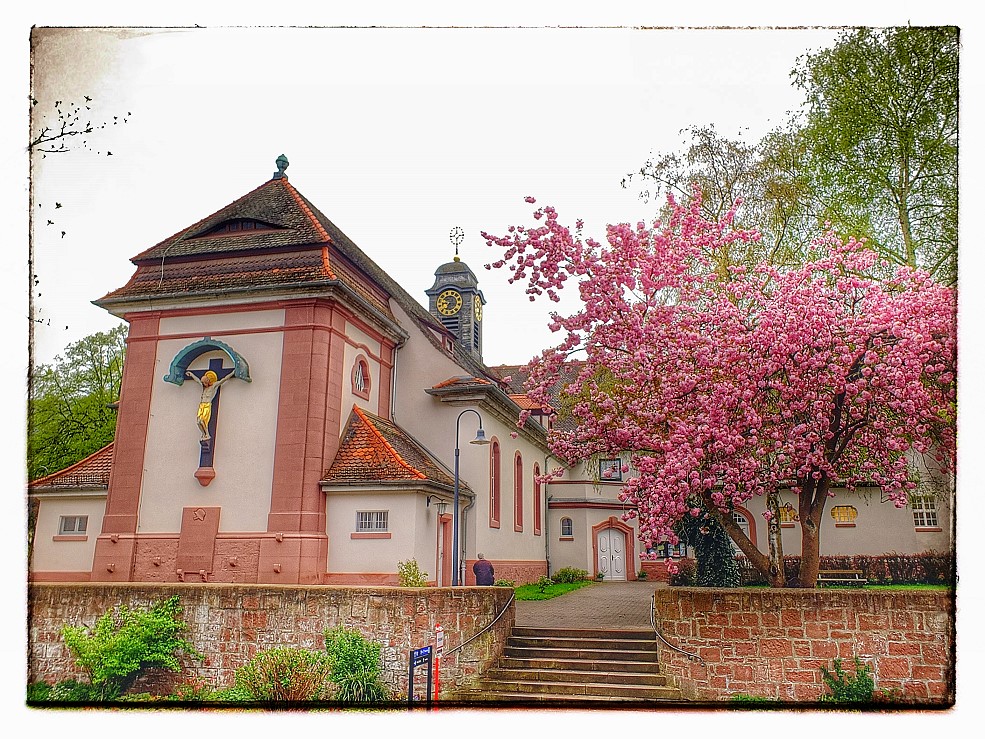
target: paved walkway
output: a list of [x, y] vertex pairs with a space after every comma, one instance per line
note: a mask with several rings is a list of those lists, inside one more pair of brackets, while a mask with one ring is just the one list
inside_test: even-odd
[[600, 627], [615, 628], [645, 628], [650, 626], [651, 598], [656, 588], [667, 587], [666, 583], [653, 583], [645, 581], [596, 583], [552, 599], [541, 601], [516, 601], [515, 606], [515, 625], [531, 627], [584, 628]]

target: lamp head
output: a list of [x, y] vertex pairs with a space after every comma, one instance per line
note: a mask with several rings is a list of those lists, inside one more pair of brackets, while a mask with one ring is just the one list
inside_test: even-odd
[[487, 445], [491, 442], [485, 437], [484, 428], [479, 427], [476, 433], [476, 438], [470, 441], [469, 444], [480, 445]]

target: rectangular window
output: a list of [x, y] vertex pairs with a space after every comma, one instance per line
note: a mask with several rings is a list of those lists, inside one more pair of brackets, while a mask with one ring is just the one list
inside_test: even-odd
[[59, 523], [59, 535], [85, 535], [87, 530], [87, 516], [61, 516]]
[[384, 532], [388, 530], [388, 511], [357, 511], [356, 532]]
[[933, 498], [928, 496], [919, 496], [912, 499], [912, 505], [914, 524], [915, 528], [934, 528], [939, 526], [936, 504]]

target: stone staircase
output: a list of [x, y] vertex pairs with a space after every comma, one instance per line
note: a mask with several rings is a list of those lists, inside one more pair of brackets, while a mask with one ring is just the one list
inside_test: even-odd
[[484, 673], [478, 682], [456, 696], [456, 702], [464, 704], [489, 703], [541, 706], [549, 702], [552, 708], [631, 708], [642, 703], [652, 708], [657, 703], [684, 703], [680, 690], [668, 685], [665, 675], [660, 674], [654, 632], [648, 629], [640, 630], [557, 629], [514, 627], [499, 663]]

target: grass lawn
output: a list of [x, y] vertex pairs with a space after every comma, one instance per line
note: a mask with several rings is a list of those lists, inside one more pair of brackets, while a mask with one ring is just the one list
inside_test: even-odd
[[532, 584], [522, 585], [515, 588], [515, 598], [520, 601], [543, 600], [554, 598], [581, 588], [587, 586], [594, 585], [596, 582], [589, 580], [572, 583], [558, 583], [549, 586], [542, 592], [540, 586], [536, 584]]

